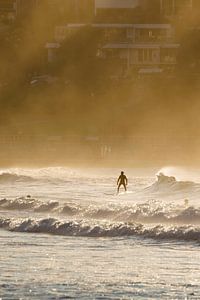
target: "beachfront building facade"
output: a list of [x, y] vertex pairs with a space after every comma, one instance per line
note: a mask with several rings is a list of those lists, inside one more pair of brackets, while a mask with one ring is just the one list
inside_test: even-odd
[[166, 71], [173, 71], [176, 64], [177, 51], [179, 44], [175, 42], [174, 34], [174, 30], [170, 24], [129, 24], [125, 25], [126, 37], [126, 41], [118, 41], [111, 40], [103, 46], [102, 51], [103, 56], [105, 59], [112, 58], [119, 59], [121, 62], [121, 67], [124, 75], [132, 70], [138, 72], [139, 74], [160, 73]]
[[[97, 54], [105, 64], [114, 64], [118, 66], [119, 72], [122, 76], [126, 76], [132, 72], [140, 73], [155, 73], [170, 72], [174, 70], [177, 63], [177, 55], [179, 44], [176, 40], [174, 27], [168, 19], [162, 16], [168, 16], [167, 6], [172, 10], [177, 13], [181, 1], [176, 0], [95, 0], [85, 3], [85, 7], [93, 9], [94, 19], [90, 22], [75, 22], [64, 25], [56, 26], [55, 31], [55, 43], [51, 43], [47, 45], [49, 61], [53, 60], [59, 46], [65, 39], [79, 30], [83, 27], [91, 27], [95, 31], [103, 36], [103, 41], [101, 40]], [[181, 0], [184, 8], [188, 7], [191, 8], [194, 0]], [[80, 1], [76, 0], [76, 5], [80, 10]]]
[[27, 13], [31, 13], [32, 9], [33, 9], [39, 5], [39, 0], [1, 0], [0, 3], [0, 15], [4, 15], [5, 16], [9, 19], [15, 20], [17, 17], [21, 17], [27, 14]]
[[63, 17], [69, 20], [69, 22], [78, 22], [82, 21], [87, 22], [91, 22], [92, 19], [94, 15], [94, 10], [95, 10], [94, 6], [95, 0], [43, 0], [41, 1], [46, 1], [47, 5], [52, 8], [55, 14], [59, 14], [59, 15], [62, 21]]
[[119, 19], [123, 19], [123, 15], [126, 18], [131, 15], [135, 17], [140, 16], [144, 14], [153, 14], [154, 18], [160, 15], [160, 16], [170, 20], [180, 18], [191, 13], [193, 13], [200, 8], [200, 0], [95, 0], [95, 15], [100, 16], [107, 16], [111, 14], [118, 16]]
[[124, 22], [128, 20], [130, 21], [132, 17], [136, 18], [141, 14], [141, 10], [144, 0], [95, 0], [95, 16], [99, 22], [99, 20], [109, 21], [107, 20], [112, 20]]
[[[125, 76], [133, 70], [139, 73], [161, 73], [165, 71], [172, 71], [176, 65], [177, 61], [177, 52], [179, 45], [175, 40], [174, 28], [169, 24], [100, 24], [94, 23], [89, 26], [95, 31], [103, 36], [103, 40], [99, 46], [98, 55], [105, 64], [113, 64], [118, 65], [119, 76]], [[65, 26], [56, 26], [55, 33], [56, 47], [67, 38], [82, 28], [88, 26], [87, 24], [68, 24]], [[52, 47], [48, 49], [52, 52]]]
[[40, 1], [38, 0], [16, 0], [16, 12], [18, 17], [27, 15], [25, 14], [30, 14], [33, 9], [37, 7], [40, 3]]
[[98, 10], [109, 9], [133, 9], [139, 6], [141, 2], [141, 0], [95, 0], [95, 12], [97, 13]]
[[0, 15], [1, 19], [6, 21], [7, 20], [11, 20], [11, 21], [16, 18], [16, 14], [17, 10], [16, 1], [14, 0], [1, 0], [0, 3]]
[[194, 6], [194, 0], [160, 0], [160, 8], [161, 14], [166, 16], [169, 17], [175, 17], [180, 16], [186, 13], [191, 12]]

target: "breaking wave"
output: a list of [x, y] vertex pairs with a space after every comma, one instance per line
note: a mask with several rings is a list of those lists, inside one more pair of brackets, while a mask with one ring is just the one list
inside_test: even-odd
[[20, 210], [18, 211], [25, 210], [32, 210], [36, 212], [47, 212], [54, 211], [52, 210], [59, 206], [59, 204], [57, 201], [43, 202], [40, 201], [31, 197], [30, 195], [25, 196], [27, 197], [22, 197], [11, 200], [12, 199], [7, 199], [5, 198], [0, 200], [0, 209], [9, 210]]
[[82, 205], [70, 202], [62, 204], [56, 201], [43, 202], [33, 198], [29, 195], [26, 197], [22, 197], [12, 200], [4, 198], [0, 200], [0, 210], [26, 211], [29, 213], [50, 213], [54, 216], [62, 215], [68, 217], [72, 217], [75, 219], [87, 219], [116, 221], [129, 222], [150, 223], [173, 224], [200, 224], [200, 208], [186, 205], [183, 203], [180, 205], [158, 201], [153, 200], [142, 203], [137, 203], [133, 205], [114, 204], [110, 205]]
[[10, 231], [20, 232], [53, 234], [58, 235], [71, 236], [94, 237], [121, 237], [130, 236], [137, 237], [150, 238], [160, 240], [169, 240], [167, 239], [190, 241], [195, 241], [200, 242], [200, 227], [191, 226], [183, 226], [179, 227], [175, 226], [170, 226], [168, 227], [161, 225], [151, 227], [147, 227], [141, 224], [127, 223], [117, 222], [119, 223], [107, 223], [109, 222], [91, 224], [87, 222], [83, 221], [61, 221], [57, 219], [53, 218], [47, 218], [45, 219], [0, 219], [0, 227]]
[[33, 178], [29, 176], [24, 175], [20, 175], [13, 173], [5, 173], [7, 172], [0, 174], [0, 183], [4, 183], [2, 184], [8, 183], [23, 182], [34, 181], [34, 178]]
[[0, 169], [0, 179], [11, 180], [36, 180], [54, 183], [61, 182], [65, 182], [65, 184], [68, 180], [70, 182], [77, 178], [80, 179], [92, 179], [96, 178], [96, 175], [100, 180], [100, 178], [104, 178], [105, 180], [105, 173], [101, 176], [97, 173], [87, 171], [79, 169], [75, 169], [63, 167], [49, 167], [47, 168], [36, 168], [32, 169], [28, 168], [16, 168]]
[[157, 181], [150, 186], [144, 189], [148, 192], [156, 193], [183, 192], [188, 192], [192, 193], [196, 192], [200, 192], [200, 184], [195, 183], [191, 181], [177, 181], [175, 177], [173, 176], [167, 176], [162, 173], [159, 173], [157, 176]]

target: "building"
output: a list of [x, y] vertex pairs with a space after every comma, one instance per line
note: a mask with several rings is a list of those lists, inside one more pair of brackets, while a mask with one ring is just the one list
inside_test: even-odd
[[125, 10], [129, 11], [133, 9], [137, 8], [141, 5], [141, 1], [139, 0], [95, 0], [95, 14], [98, 14], [106, 10], [114, 11], [115, 10], [121, 10], [119, 11]]
[[4, 13], [5, 11], [5, 13], [8, 12], [14, 12], [16, 9], [16, 1], [14, 0], [1, 0], [0, 3], [0, 12]]
[[[0, 0], [0, 14], [1, 18], [2, 18], [14, 21], [14, 20], [19, 19], [27, 18], [33, 11], [36, 8], [41, 7], [41, 3], [40, 0]], [[42, 0], [42, 4], [44, 4], [46, 0]]]
[[102, 51], [102, 57], [107, 60], [108, 59], [112, 59], [119, 60], [121, 67], [122, 73], [133, 70], [140, 74], [159, 73], [166, 71], [172, 71], [176, 64], [177, 49], [179, 48], [179, 44], [175, 42], [173, 27], [169, 24], [127, 24], [119, 29], [125, 28], [126, 34], [126, 42], [118, 40], [118, 42], [111, 39], [110, 41], [103, 46]]
[[[118, 65], [119, 72], [119, 76], [123, 76], [132, 70], [133, 70], [140, 74], [144, 73], [148, 74], [166, 71], [173, 71], [176, 64], [177, 49], [179, 48], [179, 44], [175, 40], [174, 30], [171, 24], [104, 24], [92, 23], [91, 26], [98, 34], [99, 32], [103, 33], [103, 42], [99, 48], [98, 55], [107, 64], [113, 64]], [[57, 26], [55, 32], [56, 47], [55, 50], [58, 48], [58, 44], [63, 42], [67, 37], [79, 30], [88, 24], [68, 24], [65, 26]], [[49, 47], [49, 56], [52, 56], [52, 43]]]
[[[55, 31], [55, 43], [50, 43], [47, 47], [50, 60], [52, 61], [54, 56], [60, 45], [66, 38], [81, 28], [90, 25], [97, 33], [103, 33], [103, 42], [99, 45], [98, 56], [103, 60], [105, 64], [113, 64], [118, 66], [119, 72], [119, 76], [126, 76], [131, 73], [138, 74], [167, 73], [173, 72], [177, 64], [177, 58], [180, 45], [176, 35], [176, 24], [175, 20], [181, 20], [181, 18], [186, 12], [189, 16], [191, 12], [198, 11], [197, 6], [199, 0], [94, 0], [91, 8], [91, 12], [94, 7], [94, 13], [95, 17], [93, 21], [89, 23], [85, 22], [73, 22], [69, 22], [65, 25], [56, 26]], [[82, 6], [85, 10], [87, 6]]]
[[160, 0], [160, 10], [161, 14], [167, 17], [175, 17], [184, 15], [184, 14], [192, 11], [193, 7], [193, 0]]
[[38, 1], [40, 0], [16, 0], [16, 13], [18, 18], [23, 17], [29, 15], [29, 12], [30, 14], [32, 10], [38, 6], [40, 2]]
[[107, 22], [111, 21], [112, 22], [121, 22], [126, 23], [136, 18], [138, 19], [141, 16], [144, 5], [144, 0], [95, 0], [95, 16], [97, 21], [100, 22], [100, 21]]
[[[94, 0], [80, 0], [76, 1], [76, 12], [77, 20], [82, 21], [91, 22], [93, 20], [94, 16], [94, 12], [95, 8], [94, 4]], [[73, 3], [72, 5], [74, 5], [74, 0]]]
[[3, 21], [3, 19], [6, 20], [12, 20], [16, 18], [16, 8], [17, 10], [16, 1], [14, 0], [1, 0], [0, 3], [0, 16]]
[[49, 7], [53, 8], [54, 14], [58, 14], [62, 21], [63, 20], [68, 20], [68, 22], [81, 22], [79, 21], [86, 22], [91, 22], [94, 16], [94, 0], [42, 0], [47, 2]]

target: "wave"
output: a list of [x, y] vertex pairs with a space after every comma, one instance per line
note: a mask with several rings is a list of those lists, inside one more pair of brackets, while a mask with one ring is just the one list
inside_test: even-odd
[[146, 191], [154, 193], [160, 193], [179, 192], [183, 192], [181, 193], [188, 192], [192, 193], [196, 192], [200, 192], [200, 184], [190, 181], [177, 181], [175, 177], [173, 176], [167, 176], [162, 173], [159, 173], [157, 176], [157, 181], [150, 186], [144, 189]]
[[126, 205], [126, 206], [117, 204], [115, 205], [88, 205], [82, 206], [76, 203], [67, 203], [61, 204], [57, 201], [43, 202], [33, 198], [29, 195], [26, 197], [21, 197], [13, 200], [4, 198], [0, 200], [0, 210], [26, 211], [29, 213], [47, 213], [49, 214], [70, 217], [74, 219], [82, 219], [84, 220], [88, 219], [99, 220], [120, 221], [137, 222], [146, 224], [147, 223], [176, 224], [200, 224], [200, 208], [191, 206], [187, 206], [183, 203], [181, 206], [174, 203], [169, 203], [152, 200], [144, 203], [139, 203], [132, 205]]
[[112, 173], [113, 173], [113, 170], [107, 170], [104, 172], [98, 169], [93, 170], [93, 168], [89, 169], [76, 169], [65, 167], [49, 167], [45, 168], [14, 168], [0, 169], [0, 176], [4, 174], [12, 175], [20, 177], [31, 178], [37, 180], [42, 180], [42, 181], [54, 183], [55, 182], [70, 182], [77, 178], [86, 180], [87, 179], [91, 180], [97, 178], [101, 179], [110, 178]]
[[52, 211], [57, 207], [59, 206], [59, 203], [56, 201], [42, 202], [38, 200], [33, 198], [29, 195], [25, 196], [27, 197], [21, 197], [14, 199], [7, 199], [5, 198], [0, 200], [0, 209], [9, 210], [19, 210], [17, 211], [26, 210], [32, 210], [36, 212], [48, 212]]
[[0, 183], [4, 183], [3, 184], [7, 183], [24, 182], [34, 181], [35, 179], [29, 176], [24, 175], [20, 175], [13, 173], [5, 173], [7, 172], [0, 174]]
[[106, 222], [102, 223], [93, 223], [93, 224], [83, 221], [63, 221], [53, 218], [47, 218], [45, 219], [0, 219], [0, 227], [7, 230], [17, 232], [40, 233], [69, 236], [94, 237], [123, 237], [127, 236], [149, 238], [160, 240], [167, 240], [171, 239], [176, 240], [192, 241], [196, 241], [200, 242], [200, 227], [191, 226], [170, 226], [168, 227], [161, 225], [151, 227], [147, 227], [141, 224], [127, 223], [117, 222], [119, 223], [110, 223]]

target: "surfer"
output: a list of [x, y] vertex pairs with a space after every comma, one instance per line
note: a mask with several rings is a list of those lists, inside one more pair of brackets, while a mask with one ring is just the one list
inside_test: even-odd
[[117, 188], [117, 193], [119, 193], [120, 186], [123, 185], [123, 186], [126, 192], [127, 190], [128, 180], [126, 176], [125, 176], [123, 171], [121, 171], [121, 173], [117, 181], [118, 189]]

